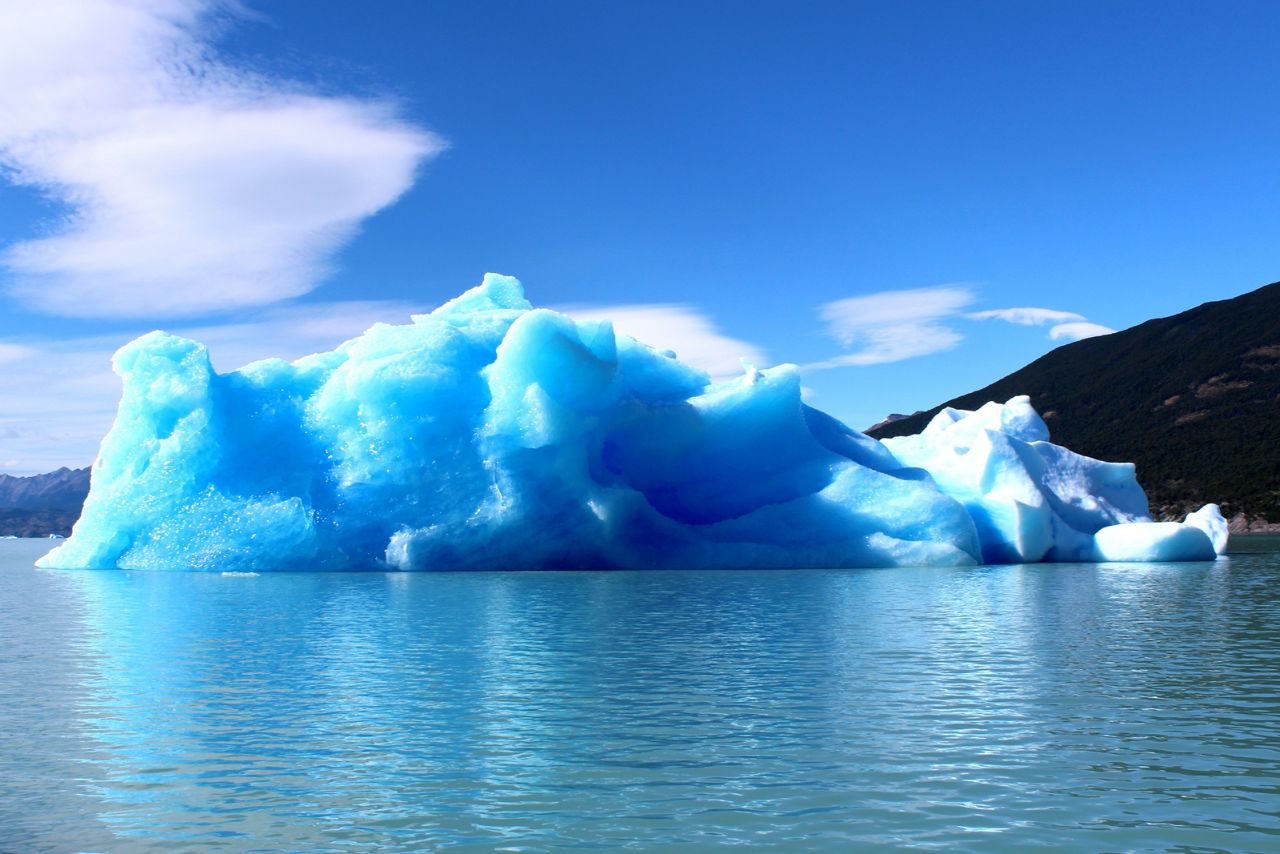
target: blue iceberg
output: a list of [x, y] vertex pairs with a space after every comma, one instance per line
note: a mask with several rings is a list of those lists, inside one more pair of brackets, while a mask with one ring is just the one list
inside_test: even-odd
[[580, 321], [529, 305], [518, 280], [490, 273], [481, 285], [406, 325], [379, 324], [334, 350], [294, 361], [264, 360], [227, 374], [216, 373], [202, 344], [154, 332], [121, 348], [112, 362], [124, 385], [119, 412], [93, 467], [90, 493], [71, 537], [38, 562], [47, 567], [238, 571], [383, 569], [750, 568], [952, 565], [988, 562], [1211, 559], [1225, 548], [1225, 525], [1213, 504], [1181, 523], [1152, 523], [1132, 464], [1098, 462], [1049, 443], [1047, 429], [1025, 396], [970, 412], [945, 409], [920, 435], [878, 442], [801, 401], [798, 368], [752, 369], [724, 384], [597, 321]]

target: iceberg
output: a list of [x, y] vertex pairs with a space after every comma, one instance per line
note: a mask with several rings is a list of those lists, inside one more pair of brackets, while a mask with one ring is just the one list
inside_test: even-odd
[[1095, 534], [1095, 554], [1097, 560], [1127, 562], [1212, 560], [1216, 555], [1212, 541], [1199, 526], [1172, 522], [1146, 523], [1114, 525], [1103, 528]]
[[1201, 529], [1209, 538], [1217, 555], [1225, 554], [1229, 536], [1228, 523], [1222, 514], [1219, 505], [1211, 503], [1188, 515], [1185, 519], [1184, 524]]
[[93, 466], [90, 492], [72, 536], [38, 562], [44, 567], [203, 570], [237, 574], [277, 570], [877, 567], [1047, 561], [1210, 559], [1225, 549], [1225, 526], [1215, 504], [1178, 523], [1152, 523], [1132, 464], [1098, 462], [1055, 445], [1026, 396], [970, 412], [946, 409], [919, 435], [879, 442], [802, 402], [798, 367], [786, 364], [713, 384], [706, 374], [615, 330], [608, 321], [579, 321], [529, 304], [518, 280], [489, 273], [480, 285], [405, 325], [378, 324], [334, 350], [290, 362], [273, 358], [218, 375], [201, 344], [158, 331], [120, 348], [112, 362], [124, 385], [119, 411]]
[[1210, 504], [1188, 516], [1185, 523], [1156, 523], [1150, 519], [1147, 499], [1136, 478], [1134, 464], [1097, 461], [1049, 442], [1049, 429], [1024, 394], [1002, 404], [990, 402], [974, 412], [947, 408], [939, 412], [920, 434], [883, 440], [885, 445], [902, 463], [926, 469], [941, 489], [964, 505], [977, 529], [985, 563], [1113, 561], [1181, 561], [1212, 560], [1227, 549], [1227, 524], [1216, 504]]

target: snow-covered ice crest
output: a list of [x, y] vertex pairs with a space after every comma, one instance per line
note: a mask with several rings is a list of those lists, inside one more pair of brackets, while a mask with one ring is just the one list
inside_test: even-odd
[[1178, 523], [1153, 523], [1132, 464], [1095, 461], [1050, 443], [1047, 427], [1024, 396], [969, 412], [945, 409], [918, 435], [878, 442], [801, 401], [799, 369], [787, 364], [718, 384], [673, 356], [615, 332], [608, 321], [580, 321], [529, 305], [518, 280], [490, 273], [478, 287], [405, 325], [379, 324], [334, 350], [290, 362], [268, 359], [220, 376], [199, 343], [157, 331], [124, 346], [113, 359], [124, 386], [119, 412], [93, 467], [91, 491], [71, 538], [39, 561], [43, 567], [194, 569], [224, 572], [324, 569], [756, 568], [974, 564], [980, 562], [1211, 559], [1226, 547], [1226, 526], [1214, 504]]

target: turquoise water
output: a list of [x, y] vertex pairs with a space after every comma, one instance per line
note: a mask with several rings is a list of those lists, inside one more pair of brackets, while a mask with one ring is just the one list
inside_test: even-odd
[[645, 573], [305, 574], [247, 577], [204, 574], [40, 571], [29, 565], [50, 543], [0, 540], [0, 850], [51, 851], [544, 849], [557, 847], [689, 850], [730, 842], [799, 851], [907, 847], [959, 850], [1280, 850], [1280, 540], [1251, 539], [1216, 564], [1060, 565], [842, 571]]

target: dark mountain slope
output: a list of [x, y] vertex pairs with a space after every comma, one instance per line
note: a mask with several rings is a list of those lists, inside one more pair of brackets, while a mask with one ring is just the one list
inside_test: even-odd
[[54, 533], [66, 536], [78, 517], [89, 487], [90, 470], [86, 468], [72, 470], [65, 467], [53, 472], [27, 477], [18, 477], [0, 474], [0, 535], [43, 536]]
[[1152, 320], [1120, 332], [1065, 345], [987, 387], [869, 432], [878, 438], [917, 433], [942, 406], [972, 409], [989, 400], [1003, 400], [1025, 392], [1044, 416], [1056, 442], [1095, 458], [1136, 462], [1140, 481], [1151, 499], [1153, 514], [1178, 514], [1212, 500], [1221, 503], [1225, 514], [1280, 521], [1280, 282], [1232, 299], [1208, 303], [1174, 316]]
[[0, 508], [80, 510], [88, 491], [90, 476], [90, 468], [72, 469], [64, 467], [53, 472], [27, 477], [22, 477], [0, 474]]

